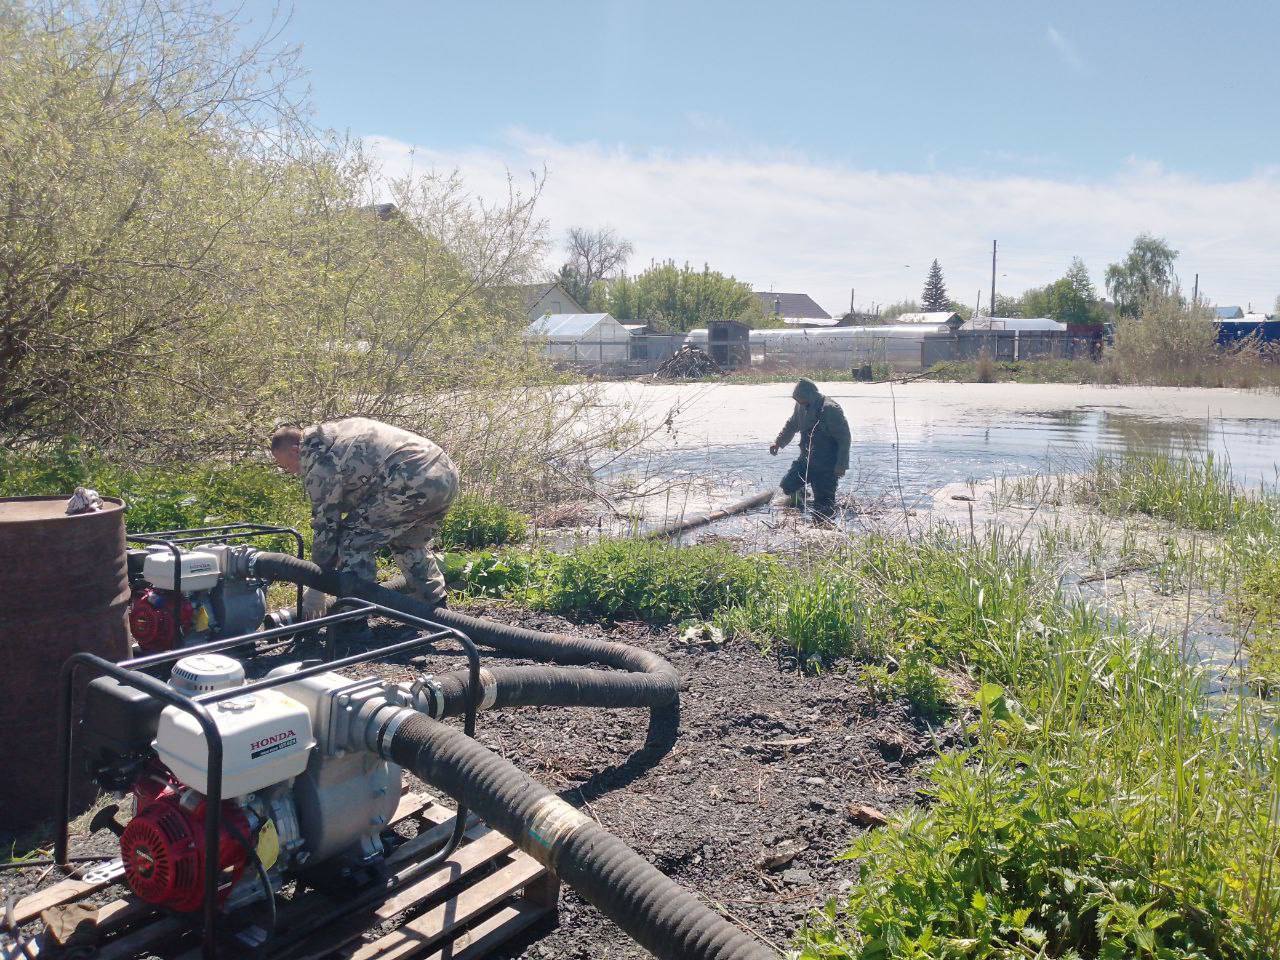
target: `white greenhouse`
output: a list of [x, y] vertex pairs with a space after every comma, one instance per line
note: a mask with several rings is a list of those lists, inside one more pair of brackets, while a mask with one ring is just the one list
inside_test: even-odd
[[590, 367], [624, 363], [629, 360], [631, 333], [608, 313], [585, 314], [548, 314], [531, 323], [524, 332], [525, 341], [545, 344], [546, 355], [556, 361], [577, 366]]

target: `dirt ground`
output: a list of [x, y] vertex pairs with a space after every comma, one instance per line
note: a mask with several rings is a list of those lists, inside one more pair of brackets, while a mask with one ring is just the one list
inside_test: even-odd
[[[609, 631], [523, 611], [491, 609], [485, 615], [539, 629], [581, 632], [631, 643], [668, 657], [685, 678], [680, 728], [669, 751], [655, 762], [634, 760], [644, 743], [649, 715], [644, 711], [530, 708], [482, 714], [478, 739], [542, 781], [742, 927], [781, 950], [811, 911], [842, 891], [856, 875], [856, 865], [834, 859], [864, 827], [859, 806], [888, 813], [915, 802], [936, 743], [954, 742], [957, 727], [932, 732], [902, 705], [876, 705], [856, 680], [838, 671], [810, 677], [786, 669], [745, 642], [715, 648], [687, 648], [675, 630], [656, 631], [643, 624], [622, 624]], [[563, 889], [558, 924], [539, 928], [495, 958], [610, 958], [643, 958], [649, 955], [569, 888]]]
[[[687, 647], [674, 629], [656, 631], [642, 624], [622, 624], [608, 631], [524, 611], [489, 608], [484, 615], [536, 628], [606, 636], [656, 651], [672, 660], [686, 681], [679, 730], [663, 739], [661, 756], [642, 752], [648, 725], [647, 711], [543, 708], [526, 708], [481, 714], [477, 738], [561, 794], [737, 924], [781, 950], [809, 913], [843, 890], [855, 875], [855, 865], [834, 859], [867, 824], [866, 806], [886, 814], [914, 802], [935, 747], [955, 741], [957, 727], [932, 732], [901, 704], [876, 705], [856, 679], [837, 671], [818, 676], [801, 675], [741, 642], [715, 647]], [[557, 923], [537, 926], [495, 958], [647, 958], [621, 931], [566, 886]], [[443, 652], [412, 662], [362, 670], [396, 678], [457, 668], [462, 661]], [[54, 879], [42, 869], [8, 871], [0, 880], [7, 895], [18, 898]], [[105, 834], [73, 837], [73, 851], [108, 849], [116, 840]], [[393, 640], [399, 628], [378, 628], [379, 640]], [[94, 900], [119, 896], [117, 887]]]

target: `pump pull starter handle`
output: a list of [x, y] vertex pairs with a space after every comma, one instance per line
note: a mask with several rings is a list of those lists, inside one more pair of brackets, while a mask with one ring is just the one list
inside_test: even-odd
[[116, 818], [119, 808], [117, 804], [109, 804], [96, 813], [89, 825], [89, 830], [91, 834], [105, 828], [109, 830], [118, 837], [123, 835], [125, 828]]

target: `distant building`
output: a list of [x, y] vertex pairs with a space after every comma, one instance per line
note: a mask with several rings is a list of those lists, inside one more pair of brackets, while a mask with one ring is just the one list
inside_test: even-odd
[[989, 330], [996, 331], [1000, 330], [1026, 332], [1039, 331], [1045, 331], [1066, 332], [1067, 324], [1048, 318], [1006, 318], [983, 316], [977, 316], [962, 325], [961, 330]]
[[937, 326], [946, 325], [953, 328], [957, 327], [962, 323], [962, 319], [958, 313], [951, 311], [936, 311], [932, 312], [921, 312], [901, 314], [889, 322], [894, 325], [923, 324]]
[[754, 295], [758, 300], [765, 316], [777, 319], [787, 326], [801, 328], [836, 327], [839, 322], [819, 306], [809, 295], [802, 293], [792, 293], [755, 291]]
[[1214, 308], [1215, 318], [1220, 321], [1227, 321], [1240, 320], [1246, 317], [1244, 311], [1238, 306], [1219, 306]]
[[630, 358], [631, 333], [608, 313], [544, 314], [531, 322], [524, 332], [526, 341], [545, 342], [547, 355], [552, 359], [582, 367], [593, 367], [624, 362]]
[[526, 314], [530, 322], [549, 314], [555, 315], [568, 314], [586, 315], [586, 309], [557, 281], [548, 281], [544, 283], [519, 285], [515, 288], [520, 296], [524, 305]]

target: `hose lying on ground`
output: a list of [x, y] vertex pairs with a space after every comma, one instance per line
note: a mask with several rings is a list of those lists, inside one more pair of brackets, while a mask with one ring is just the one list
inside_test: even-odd
[[776, 488], [753, 495], [719, 509], [671, 521], [658, 528], [641, 534], [639, 539], [657, 539], [675, 536], [681, 533], [704, 526], [766, 504], [776, 495]]
[[[343, 574], [325, 571], [315, 564], [290, 555], [262, 552], [254, 558], [255, 576], [298, 583], [337, 597], [356, 597], [452, 627], [468, 635], [474, 642], [520, 657], [560, 664], [601, 664], [614, 670], [568, 669], [547, 666], [527, 666], [486, 669], [483, 673], [486, 708], [535, 705], [558, 706], [647, 707], [662, 714], [677, 711], [681, 678], [673, 666], [655, 654], [622, 643], [536, 631], [473, 617], [430, 604], [375, 583]], [[444, 708], [438, 716], [458, 715], [465, 709], [466, 670], [437, 677], [444, 694]]]
[[[545, 787], [474, 740], [418, 712], [401, 710], [402, 722], [382, 725], [377, 751], [455, 798], [552, 870], [652, 954], [664, 960], [777, 960], [775, 955], [708, 907], [594, 822]], [[678, 711], [679, 675], [665, 659], [625, 644], [535, 631], [462, 615], [348, 575], [330, 573], [305, 560], [282, 554], [258, 553], [254, 560], [254, 574], [263, 578], [300, 583], [336, 596], [353, 596], [463, 630], [475, 642], [524, 657], [564, 664], [602, 664], [618, 671], [531, 666], [482, 670], [486, 706], [543, 704], [651, 707], [651, 741], [660, 715], [671, 716]], [[462, 711], [465, 672], [440, 678], [445, 702], [441, 715]]]
[[560, 877], [652, 954], [663, 960], [777, 960], [776, 955], [703, 904], [696, 896], [673, 881], [607, 831], [519, 769], [460, 732], [415, 713], [399, 724], [381, 746], [382, 755], [450, 794]]

